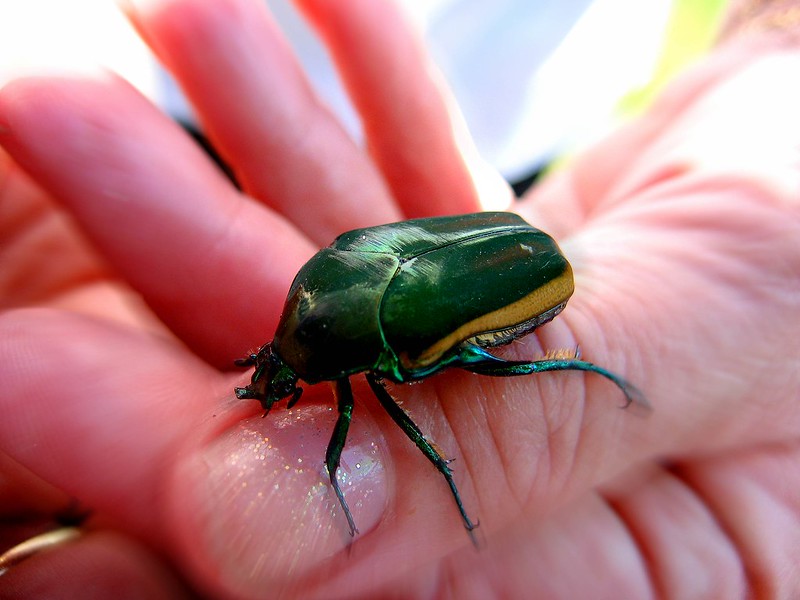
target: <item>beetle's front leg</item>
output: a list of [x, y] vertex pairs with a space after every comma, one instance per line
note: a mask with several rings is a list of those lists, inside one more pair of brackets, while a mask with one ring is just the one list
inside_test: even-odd
[[351, 385], [347, 376], [336, 380], [336, 391], [338, 414], [338, 418], [326, 452], [326, 465], [329, 475], [331, 484], [339, 500], [348, 522], [351, 536], [355, 535], [358, 531], [351, 513], [338, 482], [336, 476], [340, 461], [341, 454], [344, 447], [351, 420], [354, 403]]
[[473, 523], [467, 514], [454, 481], [451, 470], [448, 463], [425, 437], [418, 427], [405, 412], [397, 404], [383, 386], [382, 381], [373, 374], [369, 372], [366, 377], [369, 384], [380, 403], [394, 421], [407, 435], [445, 478], [449, 486], [472, 542], [477, 546], [477, 542], [473, 530], [478, 526], [477, 522]]

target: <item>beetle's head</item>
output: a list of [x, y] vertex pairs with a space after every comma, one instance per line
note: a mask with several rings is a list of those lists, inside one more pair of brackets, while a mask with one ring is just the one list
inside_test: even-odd
[[259, 349], [257, 353], [250, 354], [247, 358], [236, 361], [237, 366], [256, 366], [249, 386], [234, 389], [238, 399], [254, 399], [259, 400], [266, 412], [270, 410], [273, 404], [289, 396], [292, 396], [287, 405], [289, 409], [296, 403], [302, 392], [302, 388], [297, 386], [298, 376], [272, 349], [271, 343], [267, 343]]

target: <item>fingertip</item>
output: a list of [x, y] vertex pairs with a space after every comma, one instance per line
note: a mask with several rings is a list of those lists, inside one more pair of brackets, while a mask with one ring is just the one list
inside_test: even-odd
[[[84, 108], [98, 98], [105, 97], [111, 87], [120, 83], [120, 78], [108, 69], [98, 65], [87, 69], [45, 69], [29, 72], [22, 76], [6, 82], [0, 89], [0, 132], [7, 138], [21, 139], [26, 138], [28, 133], [49, 129], [55, 125], [54, 116], [68, 117], [75, 109]], [[46, 136], [52, 144], [53, 136]]]
[[[352, 544], [358, 544], [360, 537], [350, 538], [347, 520], [331, 488], [324, 462], [327, 434], [333, 427], [333, 415], [329, 409], [318, 404], [305, 404], [290, 411], [281, 406], [264, 419], [260, 414], [237, 423], [180, 465], [176, 472], [174, 493], [177, 537], [186, 548], [195, 572], [202, 578], [211, 575], [222, 589], [249, 596], [267, 589], [280, 590], [314, 577], [321, 564], [338, 554], [346, 557]], [[362, 430], [363, 419], [353, 425], [343, 455], [338, 477], [363, 537], [382, 519], [388, 499], [388, 484], [383, 458], [375, 439], [381, 435], [372, 426]]]
[[[344, 3], [321, 0], [295, 0], [297, 4], [325, 41], [353, 102], [360, 114], [371, 155], [407, 217], [419, 217], [474, 212], [481, 209], [478, 186], [486, 189], [486, 177], [477, 182], [471, 169], [477, 163], [469, 157], [466, 129], [441, 75], [428, 55], [422, 38], [402, 8], [395, 3], [354, 0]], [[485, 194], [494, 200], [491, 204], [508, 204], [499, 197], [495, 180]]]

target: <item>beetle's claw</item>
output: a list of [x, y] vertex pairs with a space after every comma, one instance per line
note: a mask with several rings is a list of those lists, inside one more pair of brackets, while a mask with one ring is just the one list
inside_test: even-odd
[[652, 408], [645, 396], [637, 387], [625, 381], [623, 386], [619, 386], [625, 397], [625, 401], [620, 408], [627, 409], [631, 412], [640, 416], [645, 416], [652, 412]]
[[248, 386], [246, 387], [236, 387], [235, 392], [237, 399], [254, 399], [255, 396], [251, 388]]
[[475, 531], [479, 526], [480, 522], [476, 520], [475, 522], [469, 522], [465, 524], [465, 529], [466, 529], [471, 542], [476, 550], [480, 550], [481, 546]]
[[296, 387], [291, 397], [287, 403], [287, 409], [290, 409], [297, 403], [301, 396], [304, 388]]
[[234, 365], [238, 367], [246, 368], [255, 365], [257, 360], [257, 353], [250, 353], [247, 357], [236, 359], [234, 361]]

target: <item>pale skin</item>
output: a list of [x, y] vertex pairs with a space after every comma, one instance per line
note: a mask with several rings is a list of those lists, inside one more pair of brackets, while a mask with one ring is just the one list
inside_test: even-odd
[[584, 357], [629, 379], [645, 392], [654, 410], [647, 418], [617, 409], [622, 397], [614, 386], [595, 376], [563, 372], [501, 380], [452, 371], [392, 393], [452, 464], [467, 510], [479, 523], [480, 551], [472, 546], [442, 478], [383, 413], [362, 379], [354, 379], [356, 406], [342, 465], [353, 484], [343, 486], [361, 534], [353, 542], [321, 466], [335, 416], [330, 386], [310, 387], [289, 414], [281, 404], [262, 420], [257, 402], [236, 401], [232, 389], [249, 378], [230, 363], [271, 338], [291, 279], [305, 259], [343, 230], [411, 217], [475, 211], [484, 197], [501, 202], [509, 193], [495, 178], [476, 187], [481, 165], [455, 141], [447, 102], [414, 35], [387, 2], [296, 0], [332, 52], [365, 123], [368, 151], [353, 144], [313, 94], [259, 2], [169, 0], [128, 9], [138, 28], [184, 87], [209, 134], [244, 188], [239, 193], [175, 125], [117, 77], [21, 79], [0, 91], [0, 286], [4, 312], [0, 318], [0, 492], [4, 543], [10, 546], [75, 499], [92, 513], [81, 539], [22, 562], [3, 576], [5, 589], [48, 591], [122, 582], [150, 597], [175, 597], [191, 588], [215, 597], [368, 597], [391, 593], [396, 597], [790, 597], [800, 593], [800, 368], [800, 82], [800, 55], [794, 38], [758, 34], [733, 38], [671, 87], [651, 111], [575, 159], [513, 209], [557, 239], [575, 269], [577, 293], [557, 320], [503, 351], [507, 357], [532, 359], [548, 350], [581, 347]]

